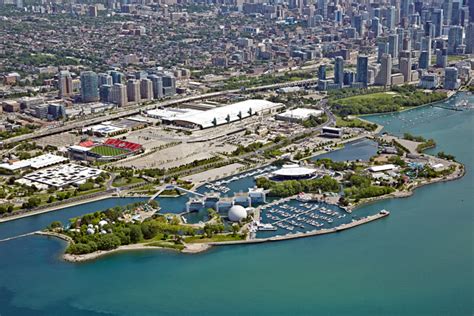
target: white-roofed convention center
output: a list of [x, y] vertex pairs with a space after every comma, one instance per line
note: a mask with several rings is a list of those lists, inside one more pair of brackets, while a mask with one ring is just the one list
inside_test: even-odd
[[316, 174], [317, 170], [310, 168], [300, 166], [297, 164], [289, 164], [287, 165], [283, 165], [281, 169], [277, 170], [272, 173], [273, 176], [279, 178], [288, 179], [307, 178], [311, 177]]
[[275, 113], [277, 109], [283, 107], [283, 104], [279, 103], [275, 103], [265, 100], [253, 99], [218, 107], [205, 111], [197, 111], [175, 116], [172, 120], [172, 124], [188, 128], [200, 128], [202, 129], [229, 123], [236, 121], [255, 115]]

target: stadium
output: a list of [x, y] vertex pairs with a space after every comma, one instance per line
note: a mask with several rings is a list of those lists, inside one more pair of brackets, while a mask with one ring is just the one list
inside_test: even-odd
[[112, 161], [117, 160], [143, 152], [143, 148], [142, 145], [136, 143], [110, 138], [102, 143], [90, 141], [86, 141], [82, 142], [78, 145], [71, 146], [68, 148], [68, 152], [71, 159], [93, 161]]

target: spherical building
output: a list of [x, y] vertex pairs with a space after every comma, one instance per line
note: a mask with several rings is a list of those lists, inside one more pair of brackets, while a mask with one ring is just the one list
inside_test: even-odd
[[238, 222], [247, 217], [247, 213], [246, 209], [242, 206], [239, 205], [235, 205], [231, 207], [228, 212], [228, 217], [230, 221], [234, 222]]

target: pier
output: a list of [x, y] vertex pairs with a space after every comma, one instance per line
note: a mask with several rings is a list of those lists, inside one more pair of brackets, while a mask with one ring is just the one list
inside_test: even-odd
[[0, 240], [0, 242], [5, 242], [17, 239], [24, 237], [25, 237], [37, 234], [38, 232], [34, 231], [36, 232], [32, 232], [19, 235], [10, 237], [3, 239]]

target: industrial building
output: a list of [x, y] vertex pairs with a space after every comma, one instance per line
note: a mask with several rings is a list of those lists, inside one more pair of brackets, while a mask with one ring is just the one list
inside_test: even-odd
[[297, 122], [299, 123], [304, 121], [308, 119], [312, 116], [313, 117], [318, 117], [322, 115], [324, 111], [320, 110], [304, 108], [296, 108], [298, 109], [289, 110], [282, 113], [277, 114], [275, 118], [278, 120], [280, 120], [292, 122]]
[[169, 109], [148, 111], [148, 115], [156, 118], [160, 118], [165, 124], [170, 124], [186, 128], [195, 129], [203, 129], [238, 121], [254, 115], [267, 114], [274, 114], [278, 109], [283, 108], [283, 104], [262, 100], [252, 99], [240, 102], [213, 108], [206, 111], [202, 111], [191, 109]]
[[23, 179], [29, 180], [34, 184], [35, 182], [46, 185], [50, 187], [62, 188], [68, 185], [77, 185], [81, 184], [85, 182], [90, 178], [94, 179], [100, 175], [103, 171], [99, 169], [91, 168], [73, 164], [65, 164], [45, 169], [26, 175]]

